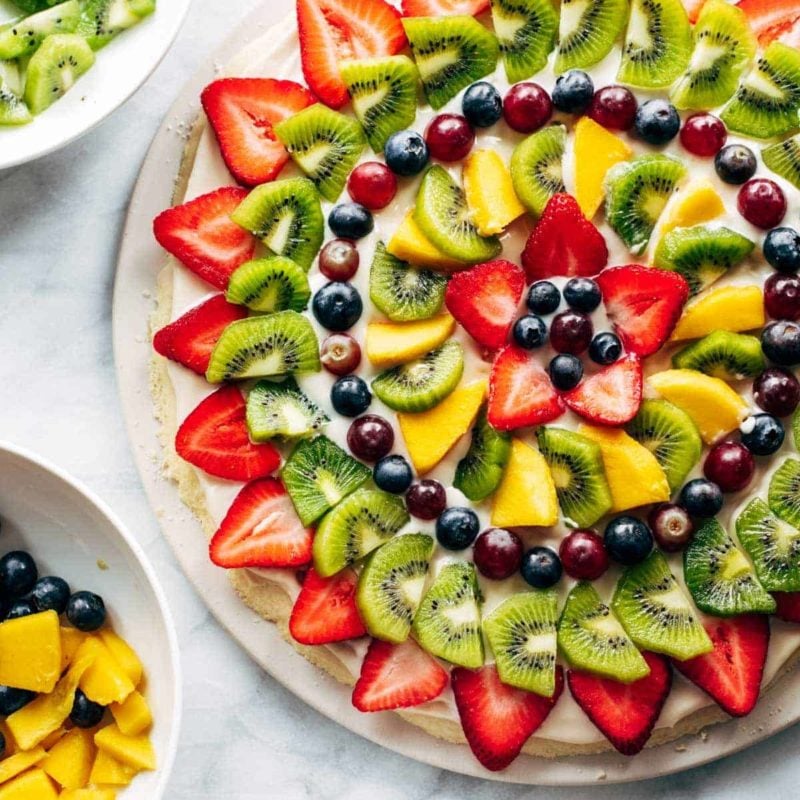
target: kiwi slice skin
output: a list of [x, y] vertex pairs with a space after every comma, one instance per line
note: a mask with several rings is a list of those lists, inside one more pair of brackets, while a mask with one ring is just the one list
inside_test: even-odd
[[413, 620], [422, 598], [424, 584], [435, 543], [431, 536], [415, 533], [395, 536], [369, 556], [359, 578], [356, 600], [362, 618], [370, 634], [385, 641], [400, 643], [408, 638]]
[[558, 637], [559, 647], [572, 667], [576, 669], [604, 676], [628, 684], [649, 674], [650, 670], [646, 662], [608, 606], [603, 602], [594, 587], [589, 582], [578, 582], [567, 597], [558, 625]]
[[532, 134], [517, 145], [512, 155], [510, 169], [515, 192], [524, 206], [535, 216], [540, 217], [552, 195], [566, 191], [563, 176], [563, 160], [566, 144], [566, 126], [556, 124], [542, 129]]
[[[777, 517], [795, 528], [800, 528], [800, 458], [786, 458], [784, 462], [776, 471], [771, 478], [768, 491], [768, 504], [770, 508]], [[797, 435], [797, 427], [794, 434]]]
[[73, 33], [60, 33], [47, 36], [28, 63], [24, 100], [31, 112], [36, 115], [44, 111], [54, 102], [64, 95], [73, 85], [96, 61], [93, 51], [82, 37]]
[[545, 67], [550, 53], [554, 49], [558, 26], [558, 15], [551, 0], [491, 0], [491, 6], [494, 29], [499, 41], [499, 48], [509, 83], [522, 81], [536, 74]]
[[585, 69], [596, 64], [609, 54], [622, 31], [628, 16], [628, 0], [562, 0], [560, 13], [559, 40], [554, 69], [557, 75], [572, 69]]
[[775, 601], [765, 590], [759, 582], [751, 564], [717, 520], [711, 519], [703, 523], [684, 552], [684, 575], [687, 586], [697, 607], [707, 613], [725, 617], [748, 613], [772, 613], [775, 609]]
[[520, 593], [507, 599], [483, 620], [483, 629], [494, 653], [496, 666], [501, 682], [546, 697], [552, 697], [555, 691], [555, 678], [557, 647], [556, 623], [557, 619], [557, 596], [555, 590], [539, 590]]
[[788, 180], [791, 184], [800, 189], [800, 134], [783, 141], [767, 147], [762, 150], [762, 159], [765, 165], [776, 174]]
[[794, 413], [792, 420], [792, 428], [795, 447], [800, 451], [800, 406], [798, 406]]
[[765, 369], [766, 365], [759, 339], [753, 336], [720, 330], [714, 332], [684, 348], [674, 355], [672, 361], [674, 367], [682, 369], [693, 369], [714, 377], [730, 382], [756, 377]]
[[232, 303], [246, 306], [252, 310], [263, 313], [272, 313], [285, 310], [302, 311], [307, 307], [311, 294], [308, 279], [304, 269], [290, 259], [280, 256], [274, 256], [269, 258], [252, 260], [243, 264], [234, 271], [230, 278], [226, 293], [226, 299]]
[[82, 8], [80, 21], [77, 27], [77, 32], [86, 39], [93, 50], [99, 50], [121, 33], [137, 24], [143, 19], [155, 11], [155, 0], [82, 0]]
[[511, 453], [511, 436], [506, 432], [498, 431], [489, 424], [487, 414], [487, 407], [485, 404], [480, 411], [471, 435], [471, 442], [468, 452], [458, 463], [453, 484], [455, 488], [459, 490], [472, 502], [481, 502], [493, 493], [499, 486]]
[[248, 394], [246, 406], [246, 419], [250, 438], [255, 442], [265, 442], [276, 438], [287, 439], [295, 439], [304, 438], [319, 433], [330, 421], [328, 416], [300, 390], [294, 378], [290, 376], [279, 382], [265, 380], [258, 383]]
[[67, 0], [67, 1], [27, 17], [16, 20], [0, 27], [0, 59], [14, 59], [33, 54], [47, 35], [55, 33], [74, 33], [80, 19], [81, 8], [77, 0]]

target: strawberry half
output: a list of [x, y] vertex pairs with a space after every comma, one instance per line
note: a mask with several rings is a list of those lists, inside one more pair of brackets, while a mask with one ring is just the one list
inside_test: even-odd
[[583, 215], [577, 202], [571, 195], [561, 193], [555, 195], [549, 200], [541, 217], [529, 238], [522, 254], [522, 263], [530, 282], [554, 276], [593, 276], [600, 272], [608, 263], [608, 249], [604, 238], [598, 229]]
[[567, 679], [571, 694], [592, 722], [619, 752], [625, 755], [635, 755], [643, 749], [650, 736], [671, 688], [672, 676], [668, 660], [663, 656], [649, 652], [642, 652], [651, 672], [645, 677], [628, 684], [586, 673], [568, 670]]
[[490, 375], [488, 409], [488, 422], [498, 430], [508, 430], [546, 423], [559, 417], [564, 411], [564, 405], [545, 370], [529, 352], [511, 343], [499, 351], [493, 363]]
[[357, 638], [367, 633], [358, 611], [355, 600], [358, 578], [357, 573], [352, 569], [348, 568], [329, 578], [321, 578], [312, 567], [306, 575], [300, 592], [295, 602], [289, 621], [289, 629], [292, 636], [299, 643], [309, 645], [317, 645]]
[[563, 690], [563, 670], [558, 666], [556, 673], [556, 687], [553, 697], [547, 698], [502, 684], [494, 665], [487, 665], [477, 670], [455, 667], [451, 673], [451, 681], [457, 707], [463, 730], [472, 752], [484, 767], [492, 771], [502, 770], [515, 760], [527, 740], [543, 723], [558, 700]]
[[733, 716], [744, 716], [751, 712], [758, 699], [768, 648], [770, 632], [768, 617], [761, 615], [750, 614], [726, 619], [709, 619], [704, 626], [715, 648], [709, 653], [684, 661], [672, 660], [676, 669], [713, 698], [725, 711]]
[[401, 6], [403, 15], [407, 17], [428, 16], [434, 17], [460, 15], [469, 16], [474, 16], [487, 10], [490, 4], [489, 0], [402, 0]]
[[178, 206], [168, 209], [155, 218], [153, 225], [155, 236], [160, 245], [198, 276], [217, 288], [224, 290], [233, 271], [244, 262], [252, 258], [256, 244], [256, 238], [232, 221], [230, 215], [249, 193], [241, 187], [223, 187]]
[[255, 444], [250, 441], [246, 420], [246, 403], [238, 387], [231, 385], [221, 388], [204, 399], [186, 418], [177, 431], [175, 442], [175, 450], [183, 459], [209, 474], [229, 480], [248, 481], [268, 475], [279, 467], [281, 460], [279, 452], [270, 444]]
[[245, 307], [229, 303], [221, 293], [192, 308], [180, 317], [157, 332], [153, 338], [153, 347], [160, 355], [182, 364], [196, 373], [204, 376], [207, 369], [212, 351], [224, 329], [232, 322], [246, 317], [248, 312]]
[[340, 74], [339, 63], [347, 59], [363, 59], [397, 54], [407, 43], [399, 12], [383, 0], [297, 0], [297, 19], [303, 72], [308, 85], [321, 101], [336, 110], [346, 104], [349, 97], [347, 88]]
[[292, 81], [261, 78], [223, 78], [209, 84], [201, 95], [201, 102], [218, 141], [223, 158], [231, 174], [243, 185], [253, 186], [273, 180], [280, 172], [289, 159], [289, 154], [273, 132], [274, 125], [314, 103], [314, 97], [306, 88]]
[[376, 639], [372, 640], [361, 667], [360, 676], [354, 688], [352, 699], [353, 705], [362, 712], [371, 712], [412, 707], [431, 701], [441, 694], [448, 682], [448, 673], [437, 660], [423, 650], [412, 638], [400, 644], [394, 644]]
[[586, 378], [575, 388], [562, 395], [564, 401], [571, 410], [593, 423], [609, 426], [619, 426], [625, 424], [635, 417], [641, 404], [643, 387], [643, 374], [640, 360], [635, 354], [629, 354], [613, 364]]
[[800, 42], [800, 6], [796, 0], [742, 0], [738, 5], [747, 16], [751, 28], [757, 37], [760, 45], [764, 48], [773, 41], [778, 39], [796, 48]]
[[513, 263], [503, 260], [496, 260], [473, 267], [465, 271], [454, 274], [447, 285], [445, 300], [447, 308], [453, 316], [477, 342], [487, 348], [498, 349], [506, 343], [509, 331], [514, 321], [525, 286], [525, 276], [523, 270]]
[[657, 352], [668, 339], [680, 317], [689, 295], [689, 285], [679, 273], [638, 265], [629, 265], [610, 268], [597, 277], [607, 313], [626, 350], [640, 356], [645, 357]]
[[274, 478], [265, 478], [248, 483], [237, 496], [210, 543], [209, 550], [211, 561], [218, 566], [226, 568], [263, 567], [283, 568], [298, 567], [310, 563], [312, 556], [313, 531], [302, 526], [290, 498], [281, 481]]
[[777, 605], [775, 616], [787, 622], [800, 623], [800, 592], [776, 592], [772, 593]]

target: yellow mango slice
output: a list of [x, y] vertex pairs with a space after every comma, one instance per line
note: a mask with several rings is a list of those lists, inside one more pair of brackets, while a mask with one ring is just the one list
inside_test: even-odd
[[59, 800], [116, 800], [117, 794], [113, 789], [103, 788], [80, 788], [82, 789], [65, 790], [59, 796]]
[[61, 739], [67, 732], [66, 728], [62, 726], [57, 729], [50, 734], [41, 742], [41, 746], [47, 751], [50, 751]]
[[612, 512], [617, 512], [638, 507], [652, 503], [665, 502], [670, 499], [670, 489], [665, 473], [652, 453], [622, 430], [584, 425], [580, 425], [578, 432], [600, 445], [607, 480], [611, 491], [613, 503]]
[[148, 703], [138, 691], [133, 691], [122, 704], [115, 703], [110, 706], [110, 711], [122, 733], [129, 735], [136, 735], [145, 731], [152, 725], [152, 715]]
[[713, 444], [722, 437], [739, 426], [749, 413], [748, 406], [738, 393], [722, 380], [690, 369], [675, 369], [653, 374], [647, 380], [648, 386], [660, 394], [666, 399], [684, 410], [694, 421], [704, 441], [708, 444]]
[[78, 649], [86, 638], [87, 634], [75, 628], [65, 627], [60, 627], [60, 633], [62, 656], [62, 672], [70, 665]]
[[89, 779], [91, 784], [118, 786], [127, 786], [137, 774], [137, 770], [130, 766], [122, 763], [103, 750], [98, 749]]
[[58, 794], [47, 774], [42, 769], [32, 769], [0, 787], [0, 800], [58, 800]]
[[413, 211], [409, 211], [386, 246], [387, 252], [402, 260], [407, 261], [416, 266], [428, 267], [436, 270], [451, 271], [467, 268], [466, 264], [451, 258], [442, 253], [424, 234], [417, 224], [413, 216]]
[[108, 628], [102, 628], [97, 635], [126, 673], [136, 688], [141, 683], [143, 672], [143, 665], [135, 651], [127, 642], [112, 630]]
[[107, 648], [99, 637], [90, 636], [83, 642], [75, 658], [87, 657], [91, 659], [91, 664], [81, 678], [80, 687], [90, 700], [105, 706], [115, 702], [123, 702], [135, 687], [129, 676]]
[[753, 284], [751, 286], [726, 286], [708, 291], [697, 300], [686, 307], [671, 337], [671, 341], [701, 338], [708, 334], [718, 330], [737, 332], [753, 330], [762, 327], [765, 323], [762, 288]]
[[0, 684], [41, 693], [52, 692], [61, 674], [62, 656], [58, 613], [54, 611], [48, 611], [0, 623]]
[[43, 747], [38, 747], [28, 751], [22, 751], [12, 756], [7, 757], [0, 762], [0, 784], [4, 784], [37, 764], [45, 758], [47, 754]]
[[575, 127], [575, 136], [574, 153], [576, 166], [575, 179], [576, 199], [584, 215], [589, 219], [593, 218], [603, 201], [605, 195], [604, 182], [607, 172], [615, 165], [630, 158], [634, 154], [626, 142], [616, 136], [588, 117], [581, 117]]
[[472, 219], [482, 237], [501, 233], [509, 224], [526, 212], [514, 190], [510, 172], [500, 155], [495, 150], [479, 149], [472, 152], [465, 162], [463, 176], [464, 187], [468, 206], [472, 214]]
[[494, 496], [491, 514], [491, 525], [501, 527], [528, 526], [552, 526], [558, 521], [559, 509], [555, 485], [548, 465], [541, 453], [527, 444], [519, 440], [513, 440], [510, 457], [502, 480]]
[[470, 430], [483, 402], [487, 388], [484, 379], [460, 386], [434, 408], [422, 413], [398, 413], [397, 417], [402, 435], [417, 473], [424, 474], [434, 468], [465, 433]]
[[155, 752], [148, 736], [142, 734], [135, 736], [125, 736], [116, 724], [112, 724], [98, 731], [94, 737], [96, 746], [124, 764], [139, 770], [154, 770], [156, 766], [156, 759]]
[[94, 745], [93, 734], [87, 730], [75, 728], [67, 733], [48, 753], [46, 758], [41, 762], [41, 768], [60, 785], [67, 789], [77, 789], [86, 786], [89, 781], [90, 774], [94, 761], [96, 749]]
[[694, 182], [678, 193], [665, 210], [664, 221], [661, 225], [660, 231], [662, 235], [678, 227], [690, 227], [711, 221], [725, 213], [725, 207], [722, 199], [712, 184], [705, 180]]
[[437, 348], [447, 340], [455, 328], [455, 319], [448, 314], [442, 314], [429, 319], [405, 323], [383, 322], [372, 322], [367, 327], [365, 342], [366, 354], [373, 365], [380, 368], [392, 367], [420, 357]]

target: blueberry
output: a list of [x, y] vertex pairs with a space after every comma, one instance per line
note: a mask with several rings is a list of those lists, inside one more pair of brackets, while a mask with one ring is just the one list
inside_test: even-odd
[[66, 611], [67, 618], [73, 626], [84, 632], [92, 632], [103, 626], [106, 618], [106, 611], [103, 599], [98, 595], [88, 591], [80, 591], [75, 593], [70, 597]]
[[555, 585], [560, 579], [562, 575], [562, 564], [556, 552], [549, 547], [539, 546], [526, 551], [523, 556], [520, 569], [523, 579], [530, 585], [536, 588], [545, 589]]
[[800, 364], [800, 323], [783, 320], [769, 323], [761, 332], [761, 344], [764, 354], [771, 362], [784, 366], [792, 366]]
[[32, 701], [36, 697], [36, 693], [32, 691], [0, 685], [0, 716], [7, 717], [25, 706]]
[[589, 348], [589, 357], [596, 363], [602, 365], [608, 365], [617, 361], [622, 353], [622, 346], [620, 340], [615, 334], [608, 332], [601, 332], [594, 337], [591, 342]]
[[449, 550], [462, 550], [470, 546], [475, 540], [479, 532], [480, 524], [478, 517], [472, 509], [461, 507], [449, 507], [438, 518], [436, 524], [436, 536], [440, 545]]
[[516, 344], [525, 349], [534, 349], [542, 346], [547, 341], [547, 328], [545, 323], [540, 317], [533, 315], [525, 315], [516, 321], [513, 327], [513, 337]]
[[359, 203], [349, 202], [335, 206], [330, 213], [328, 220], [329, 227], [337, 238], [352, 240], [360, 239], [370, 234], [374, 227], [374, 221], [371, 212]]
[[531, 286], [528, 292], [527, 299], [527, 306], [531, 313], [540, 315], [554, 312], [559, 306], [561, 302], [561, 295], [557, 287], [552, 283], [548, 281], [538, 281]]
[[691, 516], [699, 518], [712, 518], [721, 510], [723, 503], [723, 495], [719, 486], [715, 483], [705, 479], [700, 478], [689, 481], [682, 489], [679, 498], [679, 503]]
[[52, 576], [48, 576], [38, 579], [31, 592], [30, 597], [39, 611], [55, 610], [59, 615], [65, 612], [71, 592], [70, 587], [63, 578]]
[[85, 729], [92, 728], [100, 723], [105, 713], [105, 707], [88, 699], [88, 698], [81, 689], [77, 689], [75, 693], [73, 706], [69, 717], [71, 721], [76, 727]]
[[770, 414], [763, 413], [754, 415], [743, 423], [742, 428], [741, 442], [755, 455], [765, 456], [773, 454], [782, 446], [785, 436], [785, 431], [781, 422]]
[[790, 274], [800, 272], [800, 233], [791, 228], [785, 227], [779, 227], [772, 230], [768, 233], [763, 246], [763, 252], [766, 259], [773, 268], [780, 272]]
[[639, 138], [652, 145], [662, 145], [672, 140], [679, 132], [681, 120], [676, 108], [665, 100], [661, 99], [654, 99], [645, 102], [638, 107], [634, 123], [636, 132]]
[[366, 411], [372, 401], [372, 395], [366, 382], [358, 376], [349, 375], [338, 378], [331, 389], [331, 402], [337, 413], [347, 417], [356, 417]]
[[756, 157], [752, 150], [744, 145], [738, 144], [724, 146], [715, 157], [715, 168], [719, 177], [723, 182], [734, 185], [744, 184], [755, 174], [757, 167]]
[[33, 601], [26, 598], [18, 598], [11, 603], [6, 615], [5, 619], [15, 619], [31, 615], [37, 613], [38, 611]]
[[548, 369], [551, 380], [554, 386], [559, 390], [566, 391], [572, 389], [579, 384], [583, 376], [583, 366], [581, 360], [576, 356], [568, 354], [561, 354], [554, 357], [550, 362]]
[[384, 457], [377, 462], [373, 471], [373, 479], [377, 487], [392, 494], [402, 494], [409, 488], [413, 479], [413, 472], [407, 460], [402, 456], [394, 454]]
[[491, 84], [485, 81], [479, 81], [468, 88], [464, 95], [462, 102], [462, 112], [464, 116], [472, 126], [480, 128], [492, 127], [502, 116], [502, 99], [496, 88]]
[[649, 527], [641, 520], [635, 517], [625, 515], [615, 518], [608, 523], [604, 535], [604, 544], [611, 558], [621, 564], [626, 565], [636, 564], [644, 560], [652, 550], [653, 544], [653, 537]]
[[363, 309], [363, 304], [359, 293], [351, 284], [342, 282], [330, 282], [317, 291], [313, 299], [312, 308], [314, 315], [319, 323], [330, 331], [341, 332], [349, 329], [360, 319]]
[[600, 304], [602, 297], [599, 286], [594, 280], [587, 278], [572, 278], [564, 285], [563, 295], [565, 300], [570, 307], [575, 310], [587, 313], [593, 312]]
[[31, 555], [24, 551], [11, 551], [0, 558], [0, 586], [5, 594], [12, 597], [20, 596], [28, 593], [33, 587], [38, 577], [37, 565]]
[[552, 101], [555, 108], [560, 111], [572, 114], [583, 114], [589, 106], [594, 95], [594, 84], [589, 75], [581, 70], [573, 69], [559, 76], [556, 82], [552, 95]]
[[412, 130], [404, 130], [391, 135], [385, 144], [384, 157], [387, 165], [395, 174], [406, 177], [414, 176], [420, 173], [428, 162], [430, 156], [428, 147], [422, 135]]

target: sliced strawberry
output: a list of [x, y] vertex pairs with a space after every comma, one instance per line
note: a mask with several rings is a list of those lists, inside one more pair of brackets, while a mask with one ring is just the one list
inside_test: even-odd
[[224, 386], [204, 399], [186, 418], [177, 431], [175, 442], [176, 451], [183, 459], [211, 475], [231, 480], [248, 481], [268, 475], [280, 466], [281, 458], [279, 452], [270, 444], [254, 444], [250, 440], [246, 423], [246, 402], [237, 386]]
[[529, 237], [522, 255], [522, 261], [529, 282], [554, 276], [593, 276], [600, 272], [608, 263], [608, 250], [604, 238], [598, 229], [583, 215], [577, 202], [571, 195], [561, 193], [553, 196], [549, 201], [539, 221]]
[[160, 245], [201, 278], [219, 289], [226, 289], [231, 272], [243, 263], [253, 257], [257, 239], [230, 219], [230, 215], [248, 194], [247, 190], [237, 187], [223, 187], [181, 205], [168, 209], [155, 218], [153, 225], [155, 236]]
[[487, 10], [490, 4], [490, 0], [402, 0], [401, 5], [403, 15], [407, 17], [428, 16], [435, 17], [461, 15], [466, 16], [475, 16]]
[[610, 426], [619, 426], [627, 423], [637, 414], [642, 400], [643, 376], [641, 362], [635, 354], [629, 354], [613, 364], [586, 378], [575, 388], [563, 394], [563, 400], [571, 410], [593, 423]]
[[525, 287], [525, 276], [521, 267], [504, 260], [497, 260], [475, 266], [452, 276], [448, 284], [445, 297], [446, 306], [453, 316], [480, 345], [497, 350], [505, 344], [512, 324], [516, 316], [520, 300]]
[[348, 100], [348, 90], [340, 74], [339, 63], [347, 59], [361, 59], [397, 54], [407, 43], [399, 12], [383, 0], [297, 0], [297, 14], [302, 66], [306, 81], [311, 89], [324, 103], [333, 108], [341, 108]]
[[695, 23], [699, 16], [701, 10], [706, 1], [707, 0], [682, 0], [684, 6], [687, 12], [690, 22]]
[[714, 651], [685, 661], [673, 660], [674, 666], [686, 677], [708, 694], [728, 713], [734, 716], [746, 716], [754, 707], [758, 699], [768, 648], [770, 632], [768, 617], [761, 615], [750, 614], [726, 619], [709, 619], [704, 626], [714, 645]]
[[245, 307], [226, 302], [225, 295], [218, 294], [191, 309], [174, 321], [155, 333], [153, 340], [153, 347], [160, 355], [182, 364], [198, 374], [205, 375], [213, 349], [224, 329], [232, 322], [246, 317], [248, 312]]
[[554, 420], [564, 412], [564, 405], [558, 393], [554, 388], [546, 371], [529, 352], [511, 343], [499, 351], [493, 363], [490, 376], [488, 410], [488, 422], [498, 430], [508, 430], [545, 423]]
[[515, 760], [527, 740], [543, 723], [558, 700], [563, 690], [563, 670], [557, 667], [555, 692], [551, 699], [505, 685], [500, 681], [495, 665], [487, 665], [475, 671], [459, 667], [454, 668], [451, 673], [451, 681], [458, 711], [464, 733], [473, 753], [483, 766], [492, 771], [502, 770]]
[[206, 87], [201, 96], [201, 102], [218, 141], [223, 158], [231, 173], [239, 182], [248, 186], [254, 186], [274, 179], [289, 159], [288, 152], [272, 131], [274, 125], [314, 103], [314, 97], [306, 88], [292, 81], [263, 78], [224, 78], [215, 81]]
[[290, 498], [282, 483], [274, 478], [265, 478], [248, 483], [237, 496], [210, 543], [209, 552], [213, 563], [223, 568], [274, 567], [286, 568], [303, 566], [311, 561], [313, 532], [301, 524]]
[[375, 639], [371, 643], [362, 664], [360, 676], [354, 688], [352, 699], [353, 705], [362, 712], [370, 712], [412, 707], [431, 701], [441, 694], [448, 682], [448, 673], [437, 660], [423, 650], [412, 638], [400, 644], [395, 644]]
[[293, 608], [289, 622], [290, 633], [297, 642], [308, 645], [316, 645], [346, 640], [359, 637], [367, 633], [358, 611], [355, 600], [358, 576], [354, 570], [348, 568], [329, 578], [321, 578], [312, 567], [305, 577], [302, 588]]
[[800, 623], [800, 592], [774, 592], [773, 595], [777, 605], [775, 616], [787, 622]]
[[643, 749], [650, 736], [671, 688], [672, 676], [668, 660], [663, 656], [648, 652], [642, 653], [650, 668], [650, 673], [645, 677], [628, 684], [586, 673], [568, 670], [567, 681], [573, 697], [593, 723], [619, 752], [625, 755], [635, 755]]
[[760, 45], [765, 47], [776, 39], [783, 41], [791, 46], [795, 46], [800, 35], [800, 6], [796, 0], [741, 0], [739, 6], [747, 16], [751, 28], [757, 37]]
[[689, 285], [679, 273], [638, 265], [629, 265], [606, 269], [597, 279], [608, 314], [627, 351], [645, 357], [657, 352], [668, 339], [680, 317], [689, 295]]

